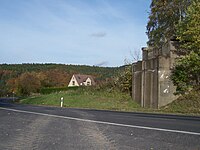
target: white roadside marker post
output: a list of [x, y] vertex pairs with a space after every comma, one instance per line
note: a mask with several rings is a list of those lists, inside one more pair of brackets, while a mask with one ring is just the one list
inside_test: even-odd
[[61, 107], [63, 107], [63, 103], [64, 99], [62, 96], [60, 100], [61, 100]]

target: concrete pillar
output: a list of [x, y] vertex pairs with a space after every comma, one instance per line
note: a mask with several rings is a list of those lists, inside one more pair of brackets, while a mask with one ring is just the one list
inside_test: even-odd
[[133, 77], [132, 84], [132, 97], [136, 102], [141, 103], [142, 95], [142, 61], [140, 61], [138, 62], [133, 64], [133, 74], [132, 79]]

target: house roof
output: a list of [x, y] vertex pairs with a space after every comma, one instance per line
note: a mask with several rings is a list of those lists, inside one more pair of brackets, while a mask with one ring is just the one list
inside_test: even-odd
[[79, 85], [82, 85], [80, 84], [84, 82], [89, 78], [90, 78], [92, 82], [92, 85], [95, 85], [95, 82], [93, 76], [89, 75], [88, 75], [74, 74], [74, 76], [76, 79]]

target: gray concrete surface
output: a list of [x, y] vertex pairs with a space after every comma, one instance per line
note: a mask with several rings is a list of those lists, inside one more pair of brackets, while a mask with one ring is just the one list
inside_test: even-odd
[[143, 56], [142, 61], [140, 61], [133, 63], [132, 67], [132, 98], [137, 102], [143, 107], [154, 108], [159, 108], [168, 104], [178, 98], [177, 95], [174, 95], [174, 92], [176, 92], [176, 88], [170, 78], [171, 74], [171, 71], [174, 66], [174, 63], [177, 56], [175, 52], [176, 50], [174, 46], [177, 42], [175, 41], [170, 41], [163, 45], [164, 46], [160, 49], [156, 49], [151, 47], [146, 48], [142, 48], [142, 54]]

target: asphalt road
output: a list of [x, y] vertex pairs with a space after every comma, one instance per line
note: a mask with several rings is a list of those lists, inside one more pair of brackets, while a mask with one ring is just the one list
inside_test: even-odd
[[80, 109], [59, 108], [53, 107], [46, 107], [26, 105], [21, 105], [5, 103], [0, 102], [0, 149], [5, 150], [46, 150], [44, 149], [53, 150], [83, 149], [108, 150], [108, 149], [133, 150], [200, 150], [200, 117], [192, 117], [172, 115], [166, 115], [138, 113], [115, 112], [109, 111], [103, 111]]

